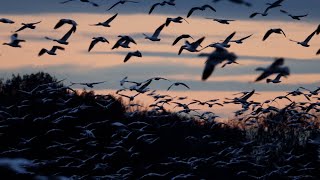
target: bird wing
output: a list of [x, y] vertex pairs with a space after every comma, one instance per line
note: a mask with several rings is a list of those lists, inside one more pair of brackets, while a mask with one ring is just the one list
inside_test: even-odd
[[190, 17], [195, 10], [199, 10], [201, 8], [199, 7], [194, 7], [190, 9], [187, 15], [187, 18]]
[[185, 49], [186, 46], [184, 45], [180, 47], [178, 54], [179, 56], [182, 52], [184, 48]]
[[94, 39], [90, 44], [88, 51], [89, 53], [93, 47], [100, 41], [96, 39]]
[[188, 38], [191, 37], [191, 36], [187, 34], [182, 34], [184, 35], [181, 35], [175, 39], [172, 45], [173, 46], [177, 43], [182, 39], [184, 38]]
[[309, 35], [304, 41], [306, 43], [308, 43], [314, 35], [316, 32], [315, 30], [314, 32]]
[[162, 3], [156, 3], [152, 5], [149, 11], [149, 14], [151, 14], [156, 6], [160, 5]]
[[158, 37], [162, 30], [165, 26], [165, 24], [162, 24], [161, 26], [157, 28], [153, 35], [154, 37]]
[[186, 87], [186, 88], [190, 89], [190, 87], [184, 83], [180, 83], [178, 84]]
[[202, 43], [205, 38], [206, 37], [203, 37], [201, 38], [196, 41], [190, 44], [193, 46], [196, 46], [197, 47]]
[[39, 21], [34, 23], [29, 23], [33, 25], [41, 23], [43, 21]]
[[250, 35], [240, 39], [238, 40], [242, 41], [252, 36], [253, 34]]
[[263, 38], [263, 42], [264, 41], [273, 33], [273, 30], [271, 29], [267, 31]]
[[234, 32], [228, 36], [223, 42], [223, 44], [228, 44], [232, 38], [233, 38], [236, 33], [237, 32]]
[[90, 4], [96, 7], [100, 6], [98, 4], [93, 2], [89, 2]]
[[252, 91], [241, 98], [243, 100], [247, 101], [255, 92], [255, 90], [252, 90]]
[[124, 60], [124, 62], [126, 62], [132, 57], [133, 53], [131, 52], [129, 52], [126, 56]]
[[[169, 86], [167, 90], [167, 91], [171, 89], [171, 87], [175, 84], [173, 84]], [[176, 102], [172, 102], [178, 105], [181, 105], [181, 103]]]
[[206, 61], [204, 69], [202, 75], [202, 80], [204, 81], [212, 74], [214, 70], [216, 65], [218, 64], [217, 62], [207, 61]]
[[17, 30], [14, 32], [18, 32], [23, 30], [27, 28], [27, 25], [26, 27], [25, 25], [21, 27]]
[[71, 35], [75, 30], [74, 30], [76, 26], [74, 26], [59, 40], [67, 41]]
[[271, 73], [267, 71], [263, 72], [255, 81], [256, 82], [260, 81], [266, 78], [271, 75]]
[[288, 12], [284, 10], [281, 10], [279, 11], [285, 14], [288, 14]]
[[58, 29], [59, 28], [66, 23], [61, 19], [60, 19], [56, 25], [55, 24], [54, 29]]
[[284, 64], [284, 58], [276, 58], [278, 59], [274, 59], [276, 60], [271, 64], [269, 68], [272, 69], [273, 69]]
[[150, 79], [138, 89], [142, 90], [146, 89], [145, 88], [149, 86], [152, 81], [152, 79]]
[[61, 50], [65, 50], [66, 49], [60, 46], [53, 46], [51, 50], [52, 51], [56, 51], [57, 49]]
[[42, 56], [43, 54], [47, 52], [47, 50], [43, 48], [42, 48], [38, 54], [38, 56]]
[[320, 53], [320, 48], [316, 53], [316, 55], [319, 55]]
[[109, 24], [111, 22], [117, 17], [118, 13], [116, 13], [116, 14], [104, 22], [105, 24]]
[[107, 11], [111, 10], [113, 8], [122, 2], [120, 1], [118, 1], [118, 2], [112, 5]]
[[285, 37], [286, 37], [286, 35], [282, 29], [279, 30], [282, 32]]
[[12, 42], [18, 39], [18, 35], [19, 34], [15, 33], [10, 36], [12, 37], [10, 37]]
[[203, 5], [202, 8], [204, 9], [208, 8], [215, 12], [217, 11], [211, 6], [207, 4], [205, 5]]
[[260, 13], [254, 12], [256, 13], [253, 13], [248, 17], [252, 18], [259, 14], [262, 14]]
[[316, 30], [316, 33], [317, 35], [320, 34], [320, 24], [319, 24]]
[[60, 4], [64, 4], [75, 0], [68, 0], [60, 2]]

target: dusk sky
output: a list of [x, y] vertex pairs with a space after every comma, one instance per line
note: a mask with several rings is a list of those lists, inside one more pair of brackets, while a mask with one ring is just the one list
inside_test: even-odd
[[[236, 5], [226, 0], [216, 3], [209, 0], [176, 0], [176, 7], [169, 6], [157, 7], [152, 14], [148, 16], [148, 12], [152, 4], [160, 1], [152, 0], [140, 0], [138, 4], [131, 3], [120, 5], [109, 11], [105, 11], [117, 0], [94, 0], [101, 7], [95, 7], [78, 1], [61, 4], [59, 0], [29, 0], [25, 1], [17, 0], [2, 0], [0, 8], [0, 18], [7, 18], [13, 20], [15, 24], [6, 24], [0, 23], [0, 39], [2, 43], [10, 41], [10, 35], [21, 26], [22, 22], [28, 23], [42, 21], [35, 30], [27, 29], [18, 33], [20, 38], [26, 40], [21, 49], [7, 46], [1, 46], [0, 51], [2, 64], [0, 70], [1, 78], [8, 78], [13, 73], [27, 73], [41, 71], [49, 72], [60, 79], [67, 78], [66, 82], [76, 82], [107, 81], [107, 83], [96, 86], [97, 90], [106, 91], [120, 88], [118, 81], [127, 75], [131, 80], [142, 81], [154, 76], [159, 76], [186, 83], [190, 85], [191, 91], [183, 92], [192, 97], [209, 97], [213, 94], [219, 96], [228, 92], [256, 90], [260, 92], [267, 91], [265, 97], [296, 89], [301, 86], [313, 89], [320, 85], [320, 56], [316, 56], [316, 52], [320, 47], [319, 35], [312, 38], [308, 49], [288, 40], [290, 39], [302, 41], [318, 27], [320, 18], [320, 0], [290, 0], [284, 1], [282, 7], [272, 9], [266, 17], [258, 16], [252, 19], [248, 17], [254, 12], [263, 12], [268, 1], [264, 0], [252, 1], [252, 7], [241, 5]], [[239, 64], [228, 65], [224, 68], [218, 67], [213, 74], [207, 81], [201, 81], [201, 76], [206, 58], [198, 57], [198, 53], [192, 53], [185, 51], [179, 57], [178, 52], [184, 40], [173, 46], [171, 45], [175, 38], [182, 34], [191, 34], [196, 40], [205, 35], [204, 46], [224, 39], [236, 30], [235, 40], [253, 34], [251, 38], [245, 40], [243, 44], [232, 43], [228, 51], [237, 54]], [[254, 70], [258, 67], [265, 67], [272, 63], [276, 57], [285, 57], [285, 65], [289, 66], [292, 74], [287, 78], [283, 78], [281, 84], [267, 84], [266, 82], [252, 83], [260, 73]], [[39, 51], [43, 48], [49, 49], [58, 43], [48, 40], [43, 37], [61, 38], [70, 27], [64, 26], [56, 31], [52, 28], [62, 18], [74, 19], [78, 24], [77, 31], [70, 39], [65, 51], [59, 51], [57, 56], [44, 55], [38, 58]], [[169, 17], [186, 16], [188, 11], [195, 6], [200, 6], [206, 4], [212, 5], [217, 11], [198, 11], [186, 20], [190, 23], [172, 24], [160, 33], [161, 42], [152, 42], [144, 38], [142, 33], [151, 34]], [[136, 41], [138, 45], [131, 45], [131, 49], [121, 49], [111, 50], [119, 35], [131, 35]], [[87, 52], [92, 37], [103, 36], [109, 40], [111, 44], [103, 43], [97, 44], [91, 52]], [[287, 37], [273, 33], [266, 41], [262, 41], [262, 37], [270, 28], [282, 28]], [[120, 13], [108, 28], [89, 26], [96, 23], [105, 21], [116, 13]], [[143, 58], [134, 57], [127, 62], [122, 62], [128, 51], [141, 51]], [[283, 9], [294, 15], [309, 14], [300, 21], [294, 20], [279, 11]], [[236, 20], [229, 25], [221, 24], [205, 18], [207, 17]], [[153, 88], [163, 90], [171, 83], [163, 82], [158, 84], [152, 84]], [[215, 48], [207, 48], [202, 52], [211, 53]], [[184, 91], [184, 88], [176, 87], [176, 91]]]

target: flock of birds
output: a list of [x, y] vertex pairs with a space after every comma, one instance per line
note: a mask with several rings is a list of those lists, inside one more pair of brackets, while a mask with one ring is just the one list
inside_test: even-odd
[[[205, 37], [189, 42], [187, 39], [194, 39], [190, 34], [183, 34], [179, 36], [173, 41], [172, 46], [176, 45], [181, 39], [186, 39], [185, 44], [180, 47], [178, 54], [179, 56], [184, 51], [195, 52], [199, 52], [207, 48], [215, 48], [216, 50], [211, 53], [200, 53], [198, 56], [207, 58], [202, 76], [202, 80], [205, 80], [209, 78], [217, 65], [225, 62], [222, 66], [222, 68], [230, 64], [239, 64], [236, 60], [238, 58], [235, 53], [231, 53], [227, 50], [231, 45], [231, 43], [243, 44], [246, 39], [250, 38], [253, 34], [247, 36], [239, 39], [233, 39], [236, 33], [235, 31], [222, 42], [218, 42], [202, 47], [202, 42], [204, 41]], [[48, 37], [44, 37], [48, 40], [54, 41], [60, 44], [54, 46], [50, 49], [42, 48], [38, 54], [40, 57], [46, 53], [50, 55], [57, 55], [57, 50], [65, 50], [65, 47], [60, 45], [69, 45], [68, 39], [77, 31], [77, 22], [71, 19], [60, 19], [54, 27], [55, 30], [67, 24], [71, 26], [70, 30], [65, 33], [61, 39]], [[201, 11], [210, 10], [216, 13], [216, 9], [211, 4], [206, 4], [201, 6], [191, 8], [185, 18], [180, 16], [172, 18], [172, 17], [167, 18], [165, 23], [161, 24], [151, 35], [143, 34], [145, 38], [151, 41], [159, 41], [161, 40], [160, 36], [163, 29], [168, 28], [171, 23], [190, 23], [186, 20], [197, 11]], [[284, 62], [283, 58], [282, 60], [277, 60], [268, 68], [257, 68], [264, 73], [255, 80], [258, 81], [262, 80], [273, 74], [277, 74], [275, 78], [266, 80], [267, 83], [281, 83], [280, 79], [289, 75], [290, 72], [288, 67], [280, 67]], [[20, 43], [26, 41], [23, 39], [19, 39], [17, 32], [27, 29], [35, 29], [36, 27], [41, 21], [33, 23], [22, 23], [22, 25], [11, 37], [11, 42], [2, 44], [14, 47], [21, 47]], [[119, 48], [130, 48], [130, 43], [137, 44], [135, 40], [131, 36], [125, 35], [118, 35], [119, 38], [111, 49], [113, 50]], [[258, 12], [253, 13], [249, 18], [253, 18], [258, 15], [266, 16], [274, 9], [281, 6], [284, 0], [278, 0], [272, 3], [267, 3], [266, 9], [262, 13]], [[309, 43], [314, 36], [320, 34], [320, 25], [303, 41], [290, 40], [304, 47], [310, 47]], [[109, 40], [104, 37], [93, 37], [87, 52], [89, 52], [99, 43], [110, 43]], [[153, 4], [148, 14], [151, 14], [154, 10], [160, 6], [176, 6], [175, 0], [171, 0]], [[273, 34], [282, 34], [286, 37], [285, 32], [280, 28], [272, 28], [266, 32], [262, 40], [265, 41]], [[111, 27], [111, 23], [118, 17], [118, 12], [105, 21], [90, 25], [92, 26]], [[138, 50], [136, 51], [130, 52], [125, 56], [124, 61], [125, 62], [129, 61], [132, 57], [141, 57], [144, 55]], [[140, 3], [137, 1], [121, 0], [111, 6], [108, 11], [121, 5], [131, 3]], [[279, 10], [283, 13], [289, 16], [293, 19], [298, 20], [309, 15], [293, 15], [284, 10]], [[228, 24], [235, 20], [227, 19], [206, 18], [222, 24]], [[0, 22], [7, 24], [13, 24], [15, 21], [1, 17]], [[241, 0], [230, 0], [231, 2], [251, 6], [251, 4]], [[100, 6], [97, 4], [87, 0], [81, 0], [80, 2], [90, 3], [95, 6]], [[75, 0], [68, 0], [60, 3], [64, 4]], [[320, 54], [320, 49], [319, 49], [316, 54]], [[212, 1], [215, 2], [219, 2], [216, 0]]]
[[[302, 87], [283, 96], [262, 102], [257, 102], [250, 100], [257, 92], [240, 92], [220, 103], [218, 98], [204, 101], [193, 99], [188, 103], [184, 103], [189, 97], [172, 97], [166, 94], [161, 94], [154, 90], [146, 94], [155, 100], [148, 111], [141, 111], [140, 105], [133, 102], [136, 95], [132, 96], [120, 95], [130, 99], [130, 104], [125, 104], [110, 95], [97, 95], [90, 93], [80, 95], [71, 87], [74, 83], [68, 86], [64, 86], [60, 84], [63, 80], [52, 82], [47, 82], [41, 77], [30, 86], [22, 86], [14, 91], [5, 91], [7, 100], [0, 101], [0, 139], [2, 143], [0, 150], [0, 172], [2, 177], [26, 179], [145, 179], [224, 179], [317, 179], [319, 176], [317, 167], [319, 163], [316, 153], [319, 140], [308, 139], [308, 141], [298, 142], [291, 140], [281, 140], [284, 135], [279, 139], [274, 138], [259, 140], [255, 138], [249, 139], [240, 131], [230, 128], [228, 124], [215, 120], [218, 116], [211, 111], [201, 112], [190, 106], [197, 105], [212, 107], [233, 103], [242, 105], [242, 109], [235, 112], [244, 125], [250, 127], [259, 126], [261, 118], [268, 123], [268, 127], [274, 126], [295, 128], [300, 129], [304, 132], [319, 128], [319, 122], [313, 112], [320, 112], [320, 102], [314, 103], [308, 100], [312, 98], [319, 99], [320, 87], [315, 90], [308, 90]], [[137, 82], [124, 78], [119, 83], [124, 87], [116, 93], [127, 91], [135, 91], [139, 94], [146, 92], [151, 82], [159, 80], [170, 81], [159, 77], [155, 77], [142, 82]], [[287, 99], [291, 103], [283, 108], [277, 108], [271, 104], [279, 99]], [[295, 96], [302, 96], [306, 97], [306, 102], [293, 102], [290, 98]], [[167, 109], [170, 104], [182, 109], [174, 114]], [[289, 143], [309, 144], [296, 148]], [[92, 87], [103, 82], [81, 84]], [[173, 83], [168, 90], [177, 85], [185, 85], [178, 83]], [[181, 115], [190, 113], [194, 116]], [[300, 90], [307, 90], [306, 94]], [[247, 110], [252, 106], [252, 111]], [[244, 115], [245, 111], [250, 112]]]

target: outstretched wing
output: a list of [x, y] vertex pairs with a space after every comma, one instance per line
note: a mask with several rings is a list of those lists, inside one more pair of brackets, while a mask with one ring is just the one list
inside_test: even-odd
[[47, 52], [47, 50], [43, 48], [42, 48], [38, 54], [38, 56], [42, 56], [43, 54]]
[[154, 37], [158, 37], [162, 30], [165, 26], [165, 24], [162, 24], [161, 26], [157, 28], [153, 35]]
[[223, 44], [228, 44], [232, 38], [233, 38], [236, 33], [237, 32], [234, 32], [228, 36], [224, 41]]
[[126, 56], [124, 60], [124, 62], [126, 62], [132, 57], [133, 53], [131, 52], [129, 52]]
[[267, 31], [263, 38], [263, 42], [264, 41], [273, 33], [273, 30], [271, 29]]
[[201, 8], [197, 7], [193, 7], [195, 8], [191, 8], [188, 13], [187, 16], [187, 18], [189, 18], [195, 10], [199, 10]]
[[120, 1], [118, 1], [118, 2], [111, 6], [107, 11], [111, 10], [113, 8], [122, 2]]
[[270, 66], [270, 68], [275, 68], [284, 64], [284, 58], [279, 58], [275, 59], [275, 60]]
[[98, 43], [98, 40], [94, 39], [96, 40], [93, 40], [90, 44], [88, 51], [89, 53], [93, 47]]
[[215, 12], [217, 11], [211, 6], [207, 4], [205, 5], [203, 5], [202, 8], [204, 9], [208, 8]]
[[153, 4], [149, 11], [149, 14], [151, 14], [155, 8], [156, 6], [160, 5], [160, 3], [156, 3], [154, 4]]
[[117, 17], [118, 13], [116, 13], [116, 14], [104, 22], [104, 23], [109, 24], [110, 23]]
[[187, 34], [184, 34], [180, 36], [175, 39], [172, 45], [173, 46], [177, 43], [182, 39], [185, 38], [190, 38], [188, 37], [193, 38], [191, 36]]

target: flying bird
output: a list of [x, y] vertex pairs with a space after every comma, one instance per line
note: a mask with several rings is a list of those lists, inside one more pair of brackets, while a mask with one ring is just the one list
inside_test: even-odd
[[206, 37], [203, 37], [201, 38], [196, 41], [192, 43], [188, 42], [190, 41], [185, 41], [185, 45], [181, 46], [179, 51], [178, 54], [179, 55], [181, 54], [183, 50], [186, 50], [190, 52], [197, 52], [201, 51], [196, 49], [200, 46], [201, 46], [201, 44], [205, 38]]
[[14, 32], [18, 32], [23, 30], [27, 28], [31, 29], [35, 29], [37, 27], [34, 25], [41, 23], [41, 21], [33, 23], [22, 23], [23, 26]]
[[166, 5], [175, 6], [175, 0], [171, 0], [167, 1], [164, 1], [160, 3], [156, 3], [152, 5], [149, 11], [149, 13], [150, 15], [157, 6], [162, 6]]
[[79, 84], [80, 85], [84, 85], [90, 88], [94, 88], [94, 84], [95, 85], [101, 84], [107, 82], [105, 81], [100, 81], [102, 82], [98, 82], [86, 83], [77, 83], [71, 82], [70, 81], [71, 85]]
[[283, 75], [282, 74], [278, 74], [275, 79], [268, 79], [270, 78], [266, 79], [267, 84], [268, 83], [272, 83], [276, 84], [282, 82], [280, 80], [282, 76], [283, 78]]
[[128, 61], [132, 56], [141, 57], [142, 57], [142, 56], [141, 52], [137, 50], [138, 51], [133, 52], [129, 52], [126, 56], [124, 60], [124, 63]]
[[248, 17], [253, 18], [257, 15], [267, 16], [269, 14], [265, 12], [263, 13], [256, 12], [254, 13], [253, 13]]
[[[95, 3], [88, 0], [78, 0], [81, 2], [88, 3], [96, 7], [100, 6], [99, 5]], [[67, 1], [60, 2], [60, 4], [64, 4], [72, 1], [77, 1], [75, 0], [65, 0]]]
[[189, 24], [189, 22], [187, 20], [180, 16], [179, 16], [175, 18], [167, 18], [166, 20], [166, 24], [165, 22], [166, 26], [170, 26], [168, 25], [172, 22], [177, 23], [182, 23], [183, 21], [181, 20], [183, 20]]
[[210, 9], [215, 12], [217, 11], [211, 6], [207, 4], [205, 5], [204, 5], [200, 7], [194, 7], [190, 9], [187, 15], [187, 19], [188, 18], [192, 15], [194, 11], [199, 10], [203, 11], [207, 9]]
[[45, 37], [46, 39], [58, 42], [60, 44], [67, 45], [70, 43], [66, 41], [70, 38], [70, 37], [75, 31], [76, 26], [74, 26], [60, 39], [56, 39], [48, 37]]
[[304, 47], [308, 47], [311, 45], [308, 44], [309, 42], [312, 38], [317, 32], [317, 30], [313, 32], [305, 39], [305, 40], [301, 42], [290, 39], [289, 40], [293, 42], [295, 42], [300, 45]]
[[214, 21], [218, 22], [222, 24], [231, 24], [228, 22], [232, 21], [236, 21], [234, 20], [223, 19], [209, 18], [205, 18], [208, 19], [212, 19]]
[[7, 45], [13, 47], [17, 47], [21, 48], [22, 46], [18, 43], [23, 42], [25, 42], [25, 40], [18, 39], [18, 34], [17, 33], [13, 33], [15, 34], [11, 35], [11, 42], [9, 43], [3, 43], [3, 45]]
[[177, 43], [182, 39], [190, 38], [193, 39], [193, 37], [187, 34], [183, 34], [183, 35], [178, 36], [174, 41], [172, 45], [173, 46]]
[[302, 20], [300, 18], [308, 16], [308, 14], [300, 15], [293, 15], [284, 10], [279, 10], [283, 13], [286, 14], [293, 19], [298, 20]]
[[90, 25], [93, 26], [100, 26], [107, 27], [111, 27], [110, 24], [117, 16], [119, 14], [117, 13], [104, 22], [100, 22], [96, 24]]
[[0, 22], [3, 23], [7, 24], [11, 24], [15, 23], [15, 22], [9, 19], [5, 18], [0, 18]]
[[190, 89], [190, 87], [184, 83], [180, 82], [175, 82], [177, 83], [174, 83], [168, 87], [167, 92], [169, 90], [174, 86], [180, 86], [180, 85], [185, 87], [189, 89]]
[[216, 45], [222, 46], [226, 48], [228, 48], [232, 45], [229, 45], [229, 43], [236, 33], [237, 32], [234, 32], [228, 36], [222, 43], [213, 43], [208, 45], [201, 50], [208, 48], [209, 47], [216, 47]]
[[259, 14], [263, 16], [267, 16], [268, 15], [268, 11], [271, 9], [281, 6], [281, 3], [285, 0], [277, 0], [276, 2], [272, 3], [267, 3], [267, 5], [269, 5], [265, 10], [263, 13], [256, 12], [250, 15], [250, 18], [252, 18]]
[[148, 39], [152, 41], [159, 41], [162, 39], [158, 38], [158, 37], [165, 26], [167, 24], [163, 24], [157, 28], [152, 36], [149, 36], [143, 33], [143, 34], [145, 37], [145, 39]]
[[216, 66], [226, 60], [231, 62], [235, 62], [237, 58], [237, 56], [233, 53], [228, 52], [224, 47], [220, 45], [217, 45], [215, 46], [216, 50], [209, 54], [205, 53], [202, 53], [197, 56], [202, 57], [207, 57], [207, 60], [206, 60], [204, 69], [202, 75], [202, 80], [204, 81], [208, 79], [208, 77], [210, 77], [214, 70]]
[[106, 38], [102, 37], [95, 37], [91, 38], [93, 39], [91, 43], [90, 44], [88, 51], [89, 53], [93, 47], [99, 42], [105, 43], [106, 41], [109, 45], [109, 42]]
[[107, 11], [111, 10], [112, 9], [116, 6], [120, 4], [124, 4], [129, 2], [133, 3], [137, 3], [139, 2], [128, 0], [121, 0], [111, 6]]
[[51, 50], [48, 50], [44, 48], [42, 48], [38, 54], [38, 56], [42, 56], [45, 52], [46, 53], [50, 55], [57, 55], [56, 52], [57, 49], [61, 50], [65, 50], [65, 48], [58, 46], [53, 46]]
[[77, 22], [71, 19], [60, 19], [56, 25], [55, 24], [54, 29], [57, 29], [61, 27], [65, 24], [73, 25], [72, 26], [72, 27], [75, 33], [76, 31], [76, 26], [79, 24], [75, 23]]
[[252, 36], [253, 34], [250, 35], [245, 37], [237, 40], [230, 40], [230, 42], [234, 42], [238, 44], [242, 44], [244, 40], [245, 40]]
[[125, 35], [124, 36], [122, 35], [117, 36], [121, 38], [115, 43], [115, 45], [111, 48], [114, 49], [115, 49], [121, 46], [121, 47], [126, 48], [130, 48], [129, 45], [131, 43], [137, 44], [132, 37]]
[[[241, 0], [230, 0], [228, 1], [236, 4], [240, 4], [238, 5], [242, 4], [247, 6], [250, 7], [252, 6], [252, 4], [248, 2]], [[222, 0], [213, 0], [214, 3], [215, 1], [215, 3], [220, 1]]]
[[288, 67], [287, 66], [283, 66], [284, 62], [284, 60], [283, 58], [279, 58], [275, 60], [269, 67], [265, 68], [260, 67], [255, 70], [258, 71], [263, 71], [263, 73], [254, 81], [256, 82], [260, 81], [268, 77], [273, 74], [282, 74], [280, 75], [285, 76], [290, 75], [290, 71]]
[[264, 41], [273, 33], [280, 34], [283, 34], [286, 38], [286, 36], [283, 30], [279, 28], [275, 28], [277, 29], [271, 29], [267, 31], [263, 38], [263, 42]]

